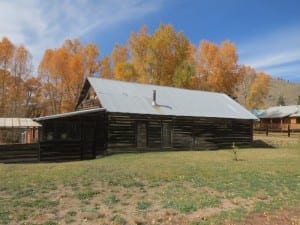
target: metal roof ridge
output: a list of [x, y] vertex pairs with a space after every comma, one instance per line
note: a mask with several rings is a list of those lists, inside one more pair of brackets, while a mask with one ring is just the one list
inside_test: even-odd
[[127, 84], [131, 85], [132, 84], [136, 85], [152, 87], [163, 88], [168, 88], [177, 90], [181, 90], [193, 92], [202, 92], [212, 94], [217, 94], [229, 96], [223, 92], [217, 92], [211, 91], [199, 90], [184, 88], [175, 87], [162, 85], [149, 84], [136, 82], [134, 81], [126, 81], [116, 80], [104, 78], [93, 77], [89, 77], [86, 79], [90, 80], [91, 79], [100, 80], [104, 80], [106, 81], [120, 83]]

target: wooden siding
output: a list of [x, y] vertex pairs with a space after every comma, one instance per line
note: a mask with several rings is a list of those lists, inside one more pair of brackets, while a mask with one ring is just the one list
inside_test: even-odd
[[89, 84], [87, 81], [84, 85], [84, 86], [80, 95], [80, 99], [75, 108], [75, 110], [79, 110], [95, 108], [102, 107], [98, 98], [96, 95], [95, 91], [93, 89]]
[[100, 112], [96, 113], [86, 114], [80, 116], [64, 117], [50, 120], [40, 121], [43, 126], [40, 133], [40, 161], [68, 161], [88, 159], [92, 159], [99, 155], [103, 155], [106, 147], [106, 121], [104, 112]]
[[10, 144], [6, 145], [0, 145], [0, 162], [3, 163], [7, 163], [26, 162], [37, 162], [39, 159], [39, 145], [37, 144]]
[[[132, 114], [110, 113], [108, 115], [108, 140], [107, 147], [109, 152], [120, 152], [162, 150], [170, 148], [174, 149], [193, 150], [218, 149], [224, 147], [231, 147], [234, 141], [236, 146], [240, 146], [249, 145], [252, 141], [252, 120], [223, 119], [213, 118], [178, 117], [172, 116], [164, 116], [144, 115]], [[147, 145], [145, 148], [141, 148], [138, 143], [138, 127], [141, 123], [146, 125], [146, 140]], [[168, 124], [171, 130], [170, 135], [171, 142], [168, 147], [163, 142], [164, 139], [163, 124]]]
[[154, 151], [177, 150], [201, 150], [231, 147], [234, 141], [236, 146], [243, 146], [248, 145], [252, 142], [253, 134], [253, 124], [252, 120], [186, 117], [166, 116], [98, 112], [89, 114], [51, 119], [40, 121], [43, 126], [40, 131], [40, 145], [21, 145], [25, 147], [15, 148], [11, 151], [5, 147], [0, 146], [0, 162], [15, 160], [20, 161], [69, 161], [87, 159], [92, 159], [99, 155], [116, 152], [135, 152]]

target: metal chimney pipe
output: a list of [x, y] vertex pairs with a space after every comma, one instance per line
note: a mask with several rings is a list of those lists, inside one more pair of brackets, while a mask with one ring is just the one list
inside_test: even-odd
[[156, 100], [156, 90], [153, 90], [153, 97], [152, 102], [152, 106], [156, 106], [157, 105]]

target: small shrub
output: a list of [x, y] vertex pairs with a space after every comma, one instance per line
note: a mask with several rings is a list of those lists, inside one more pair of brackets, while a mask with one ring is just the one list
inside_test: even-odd
[[111, 221], [112, 221], [118, 224], [123, 225], [127, 224], [127, 222], [124, 218], [117, 214], [116, 214], [112, 216]]
[[99, 192], [91, 190], [86, 190], [88, 191], [79, 192], [77, 195], [80, 200], [87, 200], [92, 198], [96, 195], [100, 193]]
[[233, 156], [234, 154], [233, 160], [238, 161], [238, 159], [237, 152], [238, 148], [235, 144], [235, 142], [233, 142], [232, 146]]
[[68, 216], [72, 216], [73, 217], [77, 215], [77, 212], [75, 211], [68, 211], [67, 214]]
[[132, 194], [130, 193], [126, 193], [122, 196], [125, 197], [127, 199], [128, 199], [132, 197]]
[[141, 201], [143, 202], [137, 202], [137, 209], [140, 210], [145, 210], [149, 208], [152, 204], [151, 202], [147, 202]]
[[119, 202], [120, 201], [116, 196], [115, 194], [111, 194], [109, 195], [104, 198], [104, 202], [106, 205], [110, 207], [115, 204]]

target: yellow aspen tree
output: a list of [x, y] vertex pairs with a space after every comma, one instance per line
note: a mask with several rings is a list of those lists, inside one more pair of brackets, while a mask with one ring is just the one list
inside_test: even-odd
[[235, 45], [229, 41], [225, 41], [219, 46], [216, 44], [206, 41], [202, 41], [199, 46], [196, 59], [196, 74], [195, 74], [199, 89], [226, 93], [230, 96], [235, 96], [237, 87], [239, 80], [240, 69], [238, 63], [238, 54], [237, 56]]
[[6, 98], [8, 97], [7, 90], [7, 86], [11, 75], [10, 70], [10, 66], [12, 62], [15, 47], [10, 41], [8, 38], [4, 37], [0, 42], [0, 93], [0, 116], [7, 116], [8, 99]]
[[93, 44], [89, 44], [85, 45], [81, 44], [79, 40], [75, 39], [76, 40], [66, 40], [60, 48], [52, 50], [51, 49], [47, 49], [39, 66], [39, 74], [44, 84], [45, 88], [43, 89], [48, 99], [49, 113], [58, 113], [70, 111], [73, 111], [80, 93], [84, 81], [86, 77], [96, 75], [100, 69], [100, 62], [98, 59], [99, 52], [97, 46]]
[[99, 76], [102, 78], [113, 79], [113, 73], [111, 65], [111, 60], [109, 56], [104, 56], [101, 60], [99, 64], [100, 64], [99, 69]]
[[262, 72], [258, 73], [255, 79], [250, 88], [249, 95], [248, 93], [247, 99], [247, 103], [246, 101], [247, 106], [251, 109], [256, 109], [263, 106], [265, 98], [267, 95], [269, 91], [269, 88], [270, 76], [264, 73], [265, 72]]

